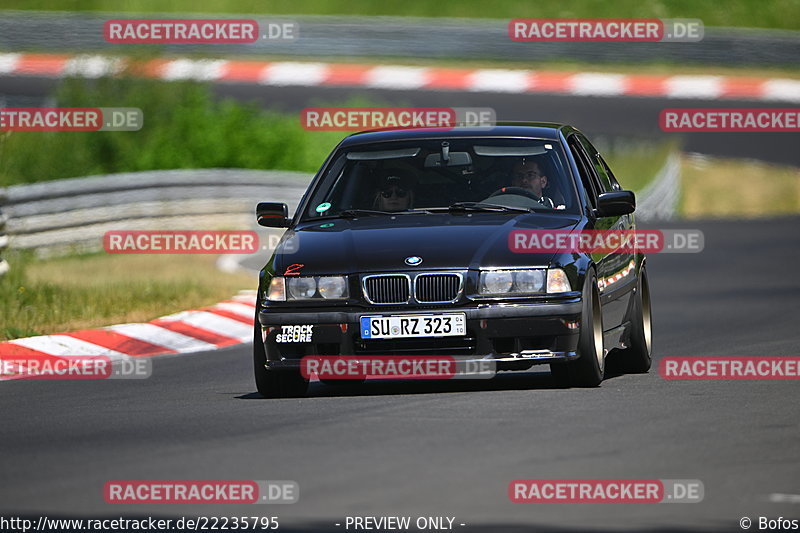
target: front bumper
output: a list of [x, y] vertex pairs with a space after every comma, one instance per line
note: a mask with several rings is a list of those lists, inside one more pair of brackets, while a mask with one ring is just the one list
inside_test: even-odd
[[[477, 360], [490, 359], [496, 361], [498, 370], [524, 370], [535, 364], [558, 363], [576, 358], [582, 304], [579, 297], [557, 302], [516, 304], [508, 303], [482, 304], [476, 307], [452, 307], [379, 310], [374, 309], [309, 311], [261, 308], [258, 315], [267, 356], [267, 368], [297, 368], [303, 356], [370, 355], [459, 356]], [[408, 339], [362, 339], [360, 335], [360, 317], [369, 315], [396, 316], [463, 312], [466, 316], [466, 335], [458, 337], [428, 337]], [[300, 333], [287, 337], [286, 331]]]

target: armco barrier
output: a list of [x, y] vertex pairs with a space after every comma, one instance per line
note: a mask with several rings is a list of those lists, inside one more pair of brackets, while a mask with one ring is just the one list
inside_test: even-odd
[[681, 188], [681, 155], [673, 152], [667, 159], [663, 167], [649, 184], [637, 194], [637, 205], [636, 214], [637, 220], [643, 221], [660, 220], [669, 220], [676, 217]]
[[240, 229], [253, 227], [255, 204], [259, 201], [286, 202], [293, 210], [304, 191], [310, 178], [309, 174], [284, 171], [266, 171], [231, 169], [150, 171], [59, 180], [7, 187], [4, 213], [8, 218], [6, 225], [10, 247], [17, 249], [34, 249], [41, 255], [52, 255], [67, 251], [87, 251], [100, 249], [103, 234], [110, 230], [136, 230]]

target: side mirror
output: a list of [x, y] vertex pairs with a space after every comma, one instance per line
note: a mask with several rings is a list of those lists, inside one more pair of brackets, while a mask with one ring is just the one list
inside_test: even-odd
[[597, 207], [595, 211], [596, 216], [601, 217], [623, 216], [634, 212], [636, 207], [635, 196], [633, 192], [625, 190], [623, 191], [602, 192], [598, 197]]
[[278, 203], [262, 202], [257, 204], [256, 211], [257, 222], [260, 226], [269, 227], [276, 227], [280, 228], [289, 226], [288, 211], [288, 206], [284, 203]]

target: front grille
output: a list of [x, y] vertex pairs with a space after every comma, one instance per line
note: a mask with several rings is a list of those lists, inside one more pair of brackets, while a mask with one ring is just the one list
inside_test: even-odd
[[415, 281], [415, 297], [418, 302], [423, 303], [441, 303], [452, 302], [458, 297], [461, 287], [461, 278], [458, 274], [452, 273], [446, 273], [442, 274], [422, 274], [417, 277]]
[[364, 278], [364, 296], [368, 302], [376, 304], [394, 304], [405, 303], [409, 300], [410, 294], [410, 278], [404, 275], [378, 275]]

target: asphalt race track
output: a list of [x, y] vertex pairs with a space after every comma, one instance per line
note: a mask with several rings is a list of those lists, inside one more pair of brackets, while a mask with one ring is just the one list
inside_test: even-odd
[[[800, 494], [797, 382], [785, 381], [675, 382], [661, 379], [658, 374], [613, 376], [595, 390], [555, 389], [547, 373], [507, 374], [487, 382], [372, 382], [358, 388], [338, 389], [314, 383], [309, 399], [262, 400], [254, 390], [249, 346], [217, 352], [155, 359], [153, 377], [139, 381], [24, 381], [0, 383], [0, 515], [98, 518], [126, 516], [279, 516], [282, 531], [342, 531], [345, 516], [455, 516], [455, 531], [583, 531], [587, 528], [660, 532], [685, 531], [739, 531], [740, 517], [800, 517], [800, 504], [770, 502], [770, 494]], [[800, 218], [783, 218], [752, 222], [705, 222], [667, 226], [703, 229], [706, 246], [702, 253], [652, 255], [648, 258], [654, 306], [656, 356], [798, 355], [800, 348], [797, 314], [800, 295]], [[227, 479], [294, 480], [300, 484], [300, 501], [292, 505], [254, 506], [115, 506], [103, 502], [103, 483], [116, 479]], [[520, 478], [553, 479], [700, 479], [705, 485], [705, 501], [694, 504], [512, 504], [506, 495], [509, 481]]]

